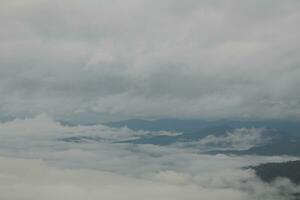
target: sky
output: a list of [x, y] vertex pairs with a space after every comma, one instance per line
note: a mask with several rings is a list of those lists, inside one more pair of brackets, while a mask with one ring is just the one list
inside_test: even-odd
[[[203, 138], [193, 141], [179, 141], [165, 146], [129, 143], [130, 140], [163, 136], [173, 137], [182, 134], [177, 132], [132, 130], [126, 127], [116, 128], [106, 126], [101, 122], [125, 119], [157, 119], [168, 118], [191, 119], [238, 119], [263, 120], [267, 119], [300, 120], [300, 54], [300, 0], [223, 0], [0, 0], [0, 199], [7, 200], [83, 200], [154, 200], [196, 200], [203, 199], [220, 200], [273, 200], [290, 199], [290, 194], [300, 192], [300, 186], [280, 177], [270, 184], [262, 182], [249, 167], [267, 162], [281, 162], [299, 159], [299, 157], [246, 155], [204, 154], [210, 150], [243, 150], [269, 143], [273, 139], [266, 128], [233, 128], [220, 135], [207, 134]], [[62, 122], [75, 121], [79, 123], [69, 126]]]
[[191, 118], [214, 119], [226, 118], [249, 119], [300, 119], [300, 73], [299, 42], [300, 2], [296, 0], [262, 0], [246, 1], [230, 0], [226, 1], [206, 0], [167, 0], [163, 1], [151, 0], [1, 0], [0, 5], [0, 118], [47, 115], [57, 119], [71, 118], [82, 119], [96, 119], [101, 121], [136, 118], [154, 119], [163, 118]]

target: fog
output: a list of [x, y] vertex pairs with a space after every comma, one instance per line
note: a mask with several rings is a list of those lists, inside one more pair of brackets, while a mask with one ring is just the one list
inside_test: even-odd
[[[278, 162], [298, 159], [294, 157], [280, 156], [267, 157], [263, 156], [234, 156], [220, 154], [214, 155], [207, 155], [199, 153], [195, 149], [172, 146], [140, 145], [125, 143], [114, 143], [128, 139], [155, 133], [144, 131], [135, 131], [125, 128], [110, 128], [102, 125], [86, 126], [64, 126], [48, 117], [44, 115], [34, 118], [20, 119], [0, 124], [1, 139], [0, 144], [0, 174], [1, 178], [0, 185], [0, 198], [9, 200], [26, 199], [30, 200], [41, 199], [139, 199], [200, 199], [281, 199], [290, 193], [282, 194], [282, 187], [291, 192], [300, 190], [287, 180], [280, 180], [271, 184], [264, 183], [255, 175], [254, 170], [243, 168], [252, 165], [268, 162]], [[66, 141], [60, 139], [74, 136], [84, 136], [89, 139], [78, 142]]]

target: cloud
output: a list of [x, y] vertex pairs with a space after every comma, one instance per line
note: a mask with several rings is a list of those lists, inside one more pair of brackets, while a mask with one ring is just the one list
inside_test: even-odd
[[298, 191], [299, 189], [286, 180], [277, 182], [271, 186], [266, 185], [256, 180], [252, 173], [247, 171], [235, 171], [204, 175], [204, 179], [199, 173], [194, 180], [187, 175], [172, 171], [160, 172], [149, 177], [141, 179], [99, 170], [73, 169], [64, 169], [52, 167], [39, 160], [34, 160], [10, 158], [0, 157], [1, 165], [1, 179], [0, 184], [1, 198], [14, 200], [23, 199], [64, 199], [80, 199], [87, 198], [92, 200], [101, 198], [110, 199], [153, 199], [190, 199], [190, 200], [202, 198], [219, 199], [257, 199], [261, 198], [268, 199], [279, 199], [283, 197], [287, 198], [289, 196], [281, 196], [277, 190], [283, 187], [287, 188], [291, 191]]
[[[64, 126], [54, 121], [49, 117], [42, 115], [34, 118], [18, 119], [10, 122], [0, 123], [0, 195], [1, 199], [9, 199], [13, 200], [24, 199], [32, 200], [39, 199], [96, 199], [154, 199], [197, 199], [202, 198], [221, 199], [278, 199], [283, 198], [280, 189], [285, 184], [289, 192], [300, 191], [297, 187], [283, 179], [271, 185], [260, 182], [251, 169], [242, 169], [242, 167], [267, 162], [278, 162], [296, 159], [292, 157], [241, 156], [213, 155], [200, 154], [189, 148], [178, 148], [174, 146], [166, 146], [123, 144], [114, 143], [118, 139], [148, 134], [155, 134], [151, 132], [142, 132], [121, 128], [110, 128], [102, 125], [90, 126]], [[79, 143], [65, 142], [59, 139], [72, 136], [96, 136], [102, 138], [101, 140]]]
[[[204, 118], [299, 119], [300, 113], [298, 86], [300, 82], [299, 53], [299, 1], [270, 1], [265, 0], [244, 2], [231, 0], [225, 2], [189, 0], [185, 1], [117, 0], [82, 1], [54, 0], [1, 0], [0, 5], [0, 111], [5, 119], [18, 118], [0, 125], [0, 198], [13, 200], [22, 199], [113, 199], [210, 199], [282, 199], [280, 188], [286, 184], [291, 190], [300, 191], [297, 187], [283, 179], [271, 185], [264, 184], [254, 176], [254, 172], [240, 167], [271, 161], [276, 162], [296, 159], [291, 157], [277, 157], [206, 155], [200, 154], [194, 149], [171, 146], [163, 147], [152, 145], [121, 144], [116, 142], [148, 135], [173, 135], [175, 133], [135, 131], [125, 128], [110, 128], [102, 125], [86, 126], [64, 126], [51, 119], [74, 119], [78, 121], [103, 121], [124, 118]], [[258, 129], [238, 129], [222, 137], [207, 137], [199, 143], [240, 147], [255, 145], [265, 140]], [[64, 138], [85, 137], [84, 142], [65, 142]]]
[[15, 116], [28, 116], [44, 113], [59, 118], [76, 115], [86, 116], [90, 113], [99, 113], [99, 120], [136, 117], [151, 118], [171, 117], [194, 118], [299, 118], [299, 95], [297, 88], [300, 78], [298, 50], [299, 44], [298, 28], [299, 14], [299, 2], [292, 0], [284, 1], [259, 1], [243, 2], [232, 0], [228, 2], [200, 1], [189, 0], [184, 2], [172, 0], [162, 2], [145, 0], [111, 1], [57, 1], [41, 0], [11, 1], [3, 0], [0, 7], [0, 40], [1, 44], [0, 51], [0, 93], [2, 97], [0, 101], [0, 112]]
[[266, 135], [265, 130], [266, 132], [266, 130], [262, 128], [256, 129], [258, 128], [238, 128], [221, 136], [209, 135], [199, 141], [199, 145], [212, 146], [222, 148], [246, 149], [248, 149], [254, 146], [265, 144], [265, 143], [270, 142], [271, 138], [271, 136]]
[[112, 128], [99, 124], [100, 125], [80, 126], [64, 126], [60, 123], [53, 120], [48, 116], [43, 114], [32, 118], [17, 119], [0, 124], [0, 130], [2, 139], [6, 139], [8, 138], [13, 140], [17, 139], [21, 139], [28, 140], [29, 138], [33, 138], [42, 140], [51, 139], [57, 139], [67, 137], [72, 137], [81, 136], [86, 137], [97, 138], [108, 142], [113, 142], [138, 138], [148, 134], [165, 135], [172, 135], [176, 133], [167, 133], [162, 132], [152, 133], [144, 131], [134, 131], [127, 128]]
[[[213, 199], [218, 199], [221, 197], [229, 199], [240, 199], [246, 195], [238, 191], [234, 191], [221, 189], [212, 193], [209, 189], [199, 188], [194, 185], [187, 185], [181, 186], [170, 184], [165, 184], [159, 181], [155, 182], [136, 179], [107, 172], [84, 170], [63, 170], [50, 167], [39, 161], [1, 158], [1, 162], [7, 163], [1, 167], [1, 182], [0, 186], [1, 194], [1, 198], [14, 200], [21, 199], [64, 199], [80, 199], [87, 198], [92, 200], [101, 198], [106, 199], [112, 199], [116, 200], [121, 199], [125, 200], [130, 199], [173, 199], [197, 199], [201, 196]], [[18, 191], [17, 193], [12, 191]]]

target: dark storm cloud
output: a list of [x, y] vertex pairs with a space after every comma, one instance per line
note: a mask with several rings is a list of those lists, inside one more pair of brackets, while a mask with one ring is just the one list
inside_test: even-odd
[[300, 94], [297, 88], [300, 83], [299, 52], [299, 1], [283, 1], [197, 1], [191, 0], [185, 1], [169, 0], [164, 2], [143, 0], [114, 1], [69, 1], [5, 0], [0, 2], [0, 38], [1, 42], [0, 53], [0, 91], [1, 95], [0, 110], [10, 115], [47, 113], [54, 116], [69, 115], [92, 112], [114, 117], [142, 117], [151, 118], [155, 117], [244, 118], [300, 118]]

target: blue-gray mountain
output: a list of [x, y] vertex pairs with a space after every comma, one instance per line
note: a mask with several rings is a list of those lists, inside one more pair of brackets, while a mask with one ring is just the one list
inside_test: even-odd
[[[225, 154], [250, 155], [256, 154], [257, 155], [285, 155], [300, 156], [300, 125], [297, 121], [277, 120], [251, 121], [225, 120], [217, 120], [213, 121], [192, 119], [194, 120], [183, 119], [185, 120], [175, 119], [149, 120], [132, 119], [134, 120], [130, 120], [104, 123], [104, 125], [117, 128], [124, 127], [134, 130], [140, 130], [153, 132], [162, 131], [177, 132], [182, 134], [176, 135], [158, 135], [152, 134], [139, 137], [139, 138], [122, 141], [120, 143], [148, 144], [159, 145], [171, 145], [176, 143], [180, 143], [187, 147], [200, 140], [208, 136], [222, 137], [228, 133], [240, 128], [252, 128], [263, 129], [262, 136], [273, 138], [266, 143], [265, 143], [245, 149], [239, 150], [215, 150], [207, 150], [207, 153], [212, 154], [216, 154], [221, 153]], [[61, 139], [66, 142], [79, 142], [98, 141], [102, 139], [84, 136], [77, 136], [75, 137]]]

